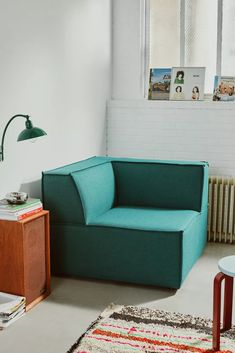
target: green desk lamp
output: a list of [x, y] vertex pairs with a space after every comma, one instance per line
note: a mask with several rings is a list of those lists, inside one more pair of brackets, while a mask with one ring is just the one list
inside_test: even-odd
[[36, 138], [41, 136], [46, 135], [46, 132], [43, 130], [37, 127], [33, 127], [32, 121], [30, 120], [28, 115], [16, 114], [18, 115], [14, 115], [8, 122], [3, 132], [0, 149], [0, 161], [3, 161], [4, 159], [4, 141], [6, 132], [8, 127], [13, 120], [18, 117], [22, 117], [26, 119], [25, 125], [26, 127], [19, 135], [17, 141], [21, 141], [29, 139]]

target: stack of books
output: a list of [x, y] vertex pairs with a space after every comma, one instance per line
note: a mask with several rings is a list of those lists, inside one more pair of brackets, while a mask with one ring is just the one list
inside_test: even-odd
[[40, 199], [30, 198], [23, 204], [17, 205], [11, 204], [10, 205], [6, 199], [4, 199], [0, 200], [0, 219], [5, 220], [19, 221], [27, 217], [42, 211], [43, 207], [41, 202]]
[[1, 330], [7, 327], [12, 323], [24, 315], [25, 311], [26, 303], [26, 298], [21, 296], [14, 295], [6, 293], [0, 292], [0, 330]]

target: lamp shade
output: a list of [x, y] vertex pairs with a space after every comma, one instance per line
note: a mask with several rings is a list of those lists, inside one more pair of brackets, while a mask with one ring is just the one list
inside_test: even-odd
[[32, 121], [28, 119], [25, 124], [26, 124], [26, 129], [23, 130], [19, 135], [17, 141], [21, 141], [29, 139], [36, 138], [46, 135], [47, 135], [45, 131], [40, 128], [36, 127], [33, 127]]
[[21, 141], [29, 139], [37, 138], [41, 136], [47, 135], [45, 131], [40, 128], [36, 127], [33, 127], [33, 125], [30, 119], [29, 120], [29, 115], [20, 114], [16, 114], [9, 120], [4, 129], [1, 141], [0, 150], [0, 161], [1, 163], [4, 159], [4, 143], [6, 132], [9, 126], [14, 119], [19, 117], [21, 118], [25, 118], [26, 120], [25, 124], [26, 128], [26, 129], [21, 132], [18, 137], [17, 141]]

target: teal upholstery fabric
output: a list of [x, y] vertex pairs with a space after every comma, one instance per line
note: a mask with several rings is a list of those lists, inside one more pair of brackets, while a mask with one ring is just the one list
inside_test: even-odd
[[57, 175], [71, 175], [71, 173], [81, 171], [88, 168], [96, 166], [102, 164], [107, 163], [110, 159], [110, 161], [113, 160], [107, 157], [91, 157], [91, 158], [67, 165], [51, 170], [42, 173], [48, 175], [48, 174]]
[[[93, 157], [88, 159], [48, 171], [44, 171], [42, 174], [42, 192], [44, 209], [50, 210], [50, 216], [51, 222], [79, 224], [85, 224], [85, 217], [79, 189], [77, 188], [76, 179], [76, 174], [90, 168], [103, 165], [109, 162], [109, 158], [105, 157]], [[75, 175], [73, 178], [73, 172]]]
[[105, 213], [99, 216], [92, 220], [89, 224], [92, 225], [113, 227], [131, 229], [135, 229], [149, 231], [157, 231], [176, 232], [184, 231], [187, 227], [199, 214], [198, 212], [190, 210], [179, 210], [159, 209], [123, 207], [116, 207], [111, 209]]
[[51, 250], [52, 264], [52, 273], [59, 275], [63, 275], [76, 276], [100, 279], [152, 285], [174, 288], [179, 288], [182, 282], [182, 273], [181, 269], [182, 253], [182, 244], [183, 238], [181, 232], [145, 232], [141, 230], [134, 230], [108, 227], [61, 225], [52, 225], [51, 230], [53, 245]]
[[134, 206], [142, 206], [162, 208], [185, 209], [189, 209], [199, 211], [201, 210], [203, 181], [203, 167], [196, 165], [173, 165], [164, 163], [160, 164], [152, 163], [115, 162], [112, 162], [116, 178], [117, 192], [117, 200], [119, 205]]
[[50, 210], [51, 222], [51, 253], [52, 273], [61, 275], [80, 276], [162, 286], [174, 288], [179, 288], [195, 262], [203, 251], [206, 241], [208, 197], [208, 163], [202, 162], [142, 160], [125, 158], [98, 157], [93, 158], [49, 171], [43, 172], [42, 184], [44, 208]]
[[185, 279], [188, 273], [194, 264], [200, 256], [206, 244], [207, 214], [206, 208], [200, 215], [199, 221], [195, 219], [185, 230], [183, 234], [182, 253], [183, 254], [182, 259], [182, 281]]
[[208, 165], [204, 165], [203, 172], [203, 180], [202, 197], [201, 212], [207, 211], [206, 212], [207, 214], [208, 208], [208, 198], [209, 180], [209, 170]]
[[58, 223], [63, 223], [84, 224], [85, 222], [84, 213], [79, 193], [75, 184], [73, 180], [70, 175], [64, 175], [48, 173], [43, 173], [42, 182], [42, 189], [43, 201], [44, 209], [50, 210], [50, 217], [51, 223], [57, 222]]
[[72, 177], [75, 183], [80, 195], [85, 216], [86, 222], [87, 224], [92, 219], [98, 215], [102, 214], [107, 211], [113, 206], [115, 197], [115, 183], [113, 169], [111, 163], [104, 164], [98, 165], [79, 171], [81, 172], [73, 172]]

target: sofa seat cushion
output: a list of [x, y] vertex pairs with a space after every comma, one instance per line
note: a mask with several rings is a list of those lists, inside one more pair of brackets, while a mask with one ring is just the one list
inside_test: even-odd
[[188, 226], [199, 214], [199, 212], [190, 210], [180, 210], [158, 209], [151, 208], [129, 207], [117, 207], [111, 209], [105, 213], [101, 215], [90, 221], [88, 225], [130, 229], [150, 231], [177, 232], [184, 231]]

